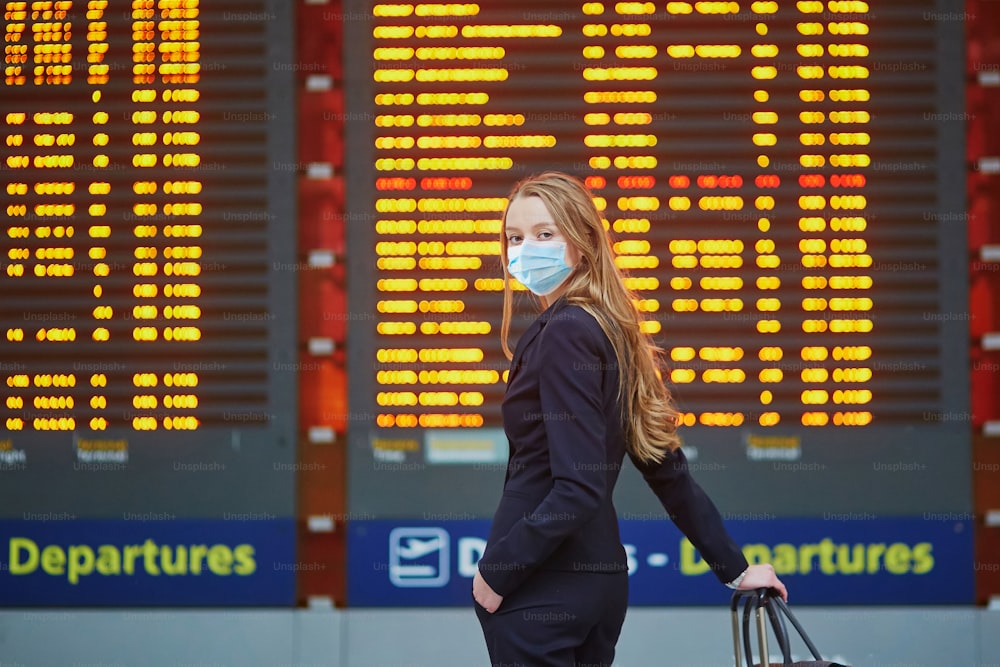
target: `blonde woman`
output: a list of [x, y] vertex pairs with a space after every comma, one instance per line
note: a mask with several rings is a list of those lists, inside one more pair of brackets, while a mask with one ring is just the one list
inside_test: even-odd
[[[711, 565], [719, 580], [733, 588], [775, 587], [787, 600], [787, 592], [770, 565], [749, 566], [737, 544], [730, 538], [713, 503], [691, 477], [675, 429], [677, 413], [658, 372], [658, 349], [640, 329], [639, 314], [615, 264], [611, 244], [589, 192], [579, 180], [556, 171], [524, 179], [513, 188], [504, 214], [501, 244], [505, 283], [501, 334], [505, 354], [512, 360], [502, 411], [510, 453], [503, 493], [473, 585], [475, 605], [493, 665], [535, 667], [610, 666], [626, 611], [628, 590], [627, 567], [612, 496], [625, 454], [633, 461], [674, 522]], [[507, 341], [512, 310], [511, 276], [539, 297], [543, 311], [522, 336], [512, 355]]]

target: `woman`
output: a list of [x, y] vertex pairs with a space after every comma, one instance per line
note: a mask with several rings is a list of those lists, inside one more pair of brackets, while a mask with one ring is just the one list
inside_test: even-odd
[[[638, 313], [617, 269], [609, 239], [589, 192], [577, 178], [549, 171], [516, 184], [508, 200], [501, 243], [505, 281], [501, 335], [505, 353], [512, 361], [502, 412], [510, 453], [503, 493], [473, 585], [473, 596], [493, 665], [556, 667], [611, 665], [627, 605], [627, 566], [611, 496], [626, 452], [677, 525], [710, 564], [720, 581], [734, 588], [774, 587], [787, 599], [787, 592], [770, 565], [749, 566], [740, 550], [726, 532], [717, 509], [690, 476], [675, 428], [677, 413], [660, 378], [656, 361], [659, 351], [640, 329]], [[507, 343], [512, 308], [511, 275], [539, 297], [544, 310], [521, 337], [513, 356]]]

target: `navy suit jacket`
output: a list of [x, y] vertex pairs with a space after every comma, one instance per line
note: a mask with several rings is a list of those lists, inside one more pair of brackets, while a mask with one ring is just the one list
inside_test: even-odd
[[[479, 567], [484, 579], [497, 594], [508, 596], [538, 570], [564, 570], [582, 572], [618, 572], [628, 570], [612, 496], [627, 449], [620, 420], [621, 408], [618, 394], [618, 366], [613, 346], [594, 317], [561, 297], [538, 317], [519, 340], [511, 365], [502, 411], [510, 452], [503, 493]], [[716, 507], [689, 474], [685, 456], [680, 449], [654, 465], [631, 458], [674, 522], [700, 552], [722, 582], [732, 581], [748, 566], [745, 557], [727, 533]]]

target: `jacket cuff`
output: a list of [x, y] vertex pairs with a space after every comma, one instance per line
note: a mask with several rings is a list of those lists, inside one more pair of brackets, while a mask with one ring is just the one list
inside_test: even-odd
[[740, 585], [745, 577], [748, 571], [749, 567], [737, 577], [731, 581], [725, 584], [729, 588], [733, 590], [738, 590]]

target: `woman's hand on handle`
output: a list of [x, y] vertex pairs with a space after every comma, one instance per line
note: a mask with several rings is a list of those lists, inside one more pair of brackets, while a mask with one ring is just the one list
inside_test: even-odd
[[787, 590], [784, 584], [777, 578], [772, 565], [768, 564], [750, 565], [738, 588], [740, 590], [751, 590], [759, 588], [771, 588], [777, 590], [786, 603], [788, 599]]

